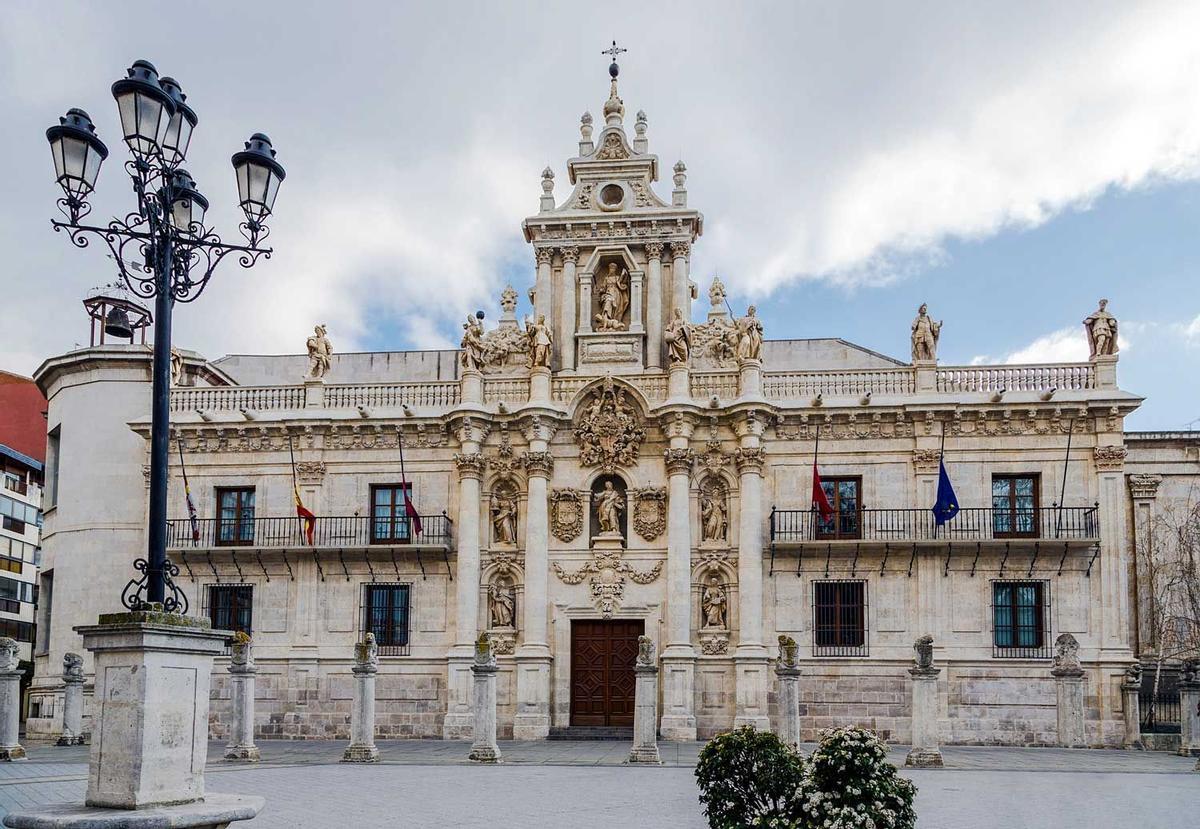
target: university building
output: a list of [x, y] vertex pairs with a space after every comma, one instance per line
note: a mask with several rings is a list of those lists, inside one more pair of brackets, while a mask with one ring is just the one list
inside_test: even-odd
[[[170, 555], [191, 610], [221, 628], [247, 631], [256, 644], [259, 737], [344, 738], [348, 735], [354, 643], [371, 631], [380, 647], [376, 724], [379, 738], [469, 736], [471, 643], [486, 629], [498, 646], [500, 736], [530, 739], [631, 725], [637, 636], [652, 636], [661, 656], [660, 733], [665, 740], [701, 739], [740, 723], [768, 729], [777, 717], [774, 666], [781, 634], [800, 644], [803, 737], [837, 724], [861, 724], [896, 742], [910, 739], [909, 669], [917, 636], [932, 634], [939, 679], [940, 730], [946, 743], [1027, 745], [1055, 743], [1055, 687], [1051, 669], [1059, 636], [1074, 636], [1085, 672], [1088, 743], [1119, 746], [1124, 735], [1121, 680], [1143, 649], [1135, 545], [1164, 496], [1183, 498], [1199, 472], [1195, 434], [1129, 435], [1123, 423], [1143, 400], [1118, 386], [1116, 321], [1103, 306], [1087, 318], [1093, 358], [1073, 364], [952, 366], [936, 361], [942, 325], [924, 309], [894, 323], [912, 331], [913, 353], [897, 359], [840, 339], [766, 339], [754, 312], [732, 317], [718, 280], [699, 289], [688, 262], [704, 231], [703, 215], [689, 204], [685, 165], [663, 170], [649, 146], [647, 117], [625, 113], [615, 69], [599, 118], [585, 113], [565, 183], [544, 171], [539, 210], [521, 225], [536, 268], [530, 316], [518, 320], [516, 290], [504, 290], [497, 323], [466, 317], [461, 350], [338, 354], [321, 327], [309, 338], [308, 355], [206, 357], [180, 350], [173, 365]], [[42, 701], [30, 731], [57, 731], [63, 654], [83, 651], [73, 628], [116, 608], [146, 539], [150, 381], [150, 348], [109, 344], [48, 358], [35, 377], [49, 399], [50, 451], [40, 626], [33, 696]], [[224, 736], [231, 713], [227, 677], [218, 659], [212, 711], [214, 737]], [[942, 460], [956, 495], [946, 521], [934, 520]], [[814, 510], [814, 462], [824, 496]], [[198, 517], [187, 516], [184, 476]], [[296, 497], [316, 519], [298, 518]]]

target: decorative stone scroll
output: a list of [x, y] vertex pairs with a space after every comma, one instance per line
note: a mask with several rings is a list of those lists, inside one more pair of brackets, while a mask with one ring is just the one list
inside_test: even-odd
[[573, 489], [555, 489], [550, 491], [550, 525], [553, 534], [560, 542], [569, 543], [576, 539], [582, 532], [585, 508], [584, 504], [585, 492]]
[[580, 447], [580, 463], [584, 466], [599, 466], [610, 473], [618, 466], [632, 466], [636, 464], [641, 443], [645, 436], [645, 431], [633, 406], [627, 401], [625, 388], [614, 383], [612, 377], [606, 377], [602, 385], [591, 393], [588, 404], [580, 406], [581, 416], [573, 433]]
[[552, 564], [555, 574], [565, 583], [571, 585], [579, 584], [588, 576], [594, 603], [604, 618], [609, 618], [623, 601], [626, 578], [638, 584], [649, 584], [658, 578], [663, 568], [663, 562], [659, 561], [648, 571], [640, 571], [621, 559], [620, 551], [594, 549], [592, 560], [584, 564], [582, 568], [574, 572], [566, 571], [556, 561]]
[[666, 514], [667, 492], [666, 488], [648, 487], [629, 491], [632, 497], [632, 521], [635, 529], [641, 537], [648, 541], [653, 541], [666, 530]]

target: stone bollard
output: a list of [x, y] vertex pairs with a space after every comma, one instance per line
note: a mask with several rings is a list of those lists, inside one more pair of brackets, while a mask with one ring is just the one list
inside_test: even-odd
[[628, 762], [632, 764], [662, 764], [657, 744], [657, 723], [658, 669], [653, 641], [645, 635], [639, 637], [639, 648], [634, 667], [635, 683], [634, 739]]
[[915, 664], [908, 671], [912, 679], [912, 747], [905, 761], [905, 766], [938, 768], [943, 766], [938, 729], [938, 694], [937, 679], [941, 669], [933, 667], [933, 637], [927, 634], [920, 637], [914, 642]]
[[1141, 737], [1140, 708], [1140, 702], [1139, 695], [1142, 683], [1142, 667], [1140, 663], [1134, 663], [1126, 669], [1121, 687], [1122, 691], [1125, 732], [1124, 745], [1125, 749], [1145, 750], [1145, 744]]
[[58, 746], [82, 745], [87, 743], [87, 737], [84, 733], [82, 724], [83, 714], [83, 686], [85, 681], [82, 657], [76, 653], [69, 652], [64, 654], [63, 666], [64, 700], [62, 733], [56, 742]]
[[[1200, 659], [1191, 658], [1184, 661], [1179, 684], [1180, 702], [1180, 722], [1181, 726], [1179, 755], [1200, 757]], [[1200, 771], [1200, 762], [1196, 766]]]
[[779, 657], [775, 669], [779, 684], [779, 700], [780, 718], [777, 734], [782, 742], [790, 748], [797, 748], [801, 740], [799, 705], [799, 683], [800, 671], [797, 660], [797, 643], [793, 638], [781, 634], [778, 639], [779, 645]]
[[233, 713], [228, 744], [225, 748], [224, 760], [253, 763], [260, 761], [260, 752], [254, 741], [255, 690], [257, 667], [253, 659], [251, 638], [243, 632], [238, 631], [231, 645], [231, 659], [229, 667]]
[[1054, 666], [1051, 672], [1056, 681], [1057, 730], [1059, 745], [1065, 747], [1086, 747], [1086, 740], [1084, 721], [1084, 700], [1083, 671], [1078, 655], [1079, 644], [1073, 635], [1064, 632], [1057, 639]]
[[374, 742], [375, 696], [375, 681], [378, 668], [378, 648], [373, 633], [367, 632], [362, 642], [355, 644], [355, 663], [352, 669], [355, 677], [355, 688], [351, 716], [351, 742], [343, 754], [342, 762], [369, 763], [379, 762], [379, 751]]
[[470, 760], [483, 763], [497, 763], [501, 761], [501, 753], [497, 743], [497, 692], [496, 685], [498, 668], [494, 651], [487, 631], [481, 633], [476, 643], [474, 662], [471, 668], [473, 675], [473, 742], [469, 756]]
[[11, 761], [25, 758], [26, 752], [19, 742], [19, 729], [21, 700], [20, 679], [24, 672], [19, 669], [19, 648], [17, 642], [9, 637], [0, 637], [0, 761]]

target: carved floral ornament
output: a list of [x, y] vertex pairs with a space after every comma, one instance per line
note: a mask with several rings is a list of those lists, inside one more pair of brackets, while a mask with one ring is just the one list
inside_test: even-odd
[[637, 584], [649, 584], [658, 578], [663, 568], [663, 562], [658, 560], [649, 571], [641, 571], [622, 560], [620, 552], [594, 550], [590, 561], [586, 562], [581, 569], [573, 572], [566, 571], [555, 561], [552, 566], [557, 576], [568, 585], [578, 585], [587, 577], [589, 581], [593, 602], [604, 618], [609, 618], [623, 601], [626, 578]]
[[580, 413], [574, 433], [580, 448], [580, 463], [584, 466], [598, 466], [611, 473], [618, 466], [632, 466], [636, 464], [641, 443], [645, 436], [645, 431], [633, 406], [628, 402], [626, 389], [608, 376], [599, 388], [595, 388], [579, 408]]
[[1146, 474], [1133, 474], [1128, 477], [1128, 484], [1132, 498], [1140, 499], [1152, 499], [1156, 497], [1158, 489], [1163, 479], [1162, 475]]
[[669, 448], [665, 450], [664, 455], [668, 475], [681, 474], [686, 474], [690, 472], [695, 461], [694, 453], [689, 448]]
[[582, 532], [586, 493], [573, 489], [553, 489], [550, 494], [550, 527], [555, 538], [564, 543], [569, 543], [577, 538]]
[[747, 471], [761, 473], [765, 463], [765, 453], [762, 447], [737, 448], [734, 453], [734, 459], [740, 474]]
[[458, 470], [460, 477], [468, 477], [481, 478], [487, 465], [487, 460], [480, 452], [470, 453], [454, 454], [454, 461], [455, 465]]
[[1121, 471], [1124, 467], [1127, 451], [1124, 446], [1097, 446], [1094, 451], [1094, 457], [1097, 470], [1102, 472], [1111, 471]]
[[641, 537], [648, 541], [653, 541], [666, 530], [667, 516], [667, 488], [648, 488], [630, 490], [632, 505], [632, 522], [635, 529]]
[[326, 473], [326, 467], [324, 461], [298, 461], [295, 465], [296, 474], [299, 482], [303, 484], [321, 484]]
[[941, 452], [936, 449], [916, 449], [913, 453], [913, 463], [915, 472], [919, 474], [929, 474], [938, 472], [941, 456]]

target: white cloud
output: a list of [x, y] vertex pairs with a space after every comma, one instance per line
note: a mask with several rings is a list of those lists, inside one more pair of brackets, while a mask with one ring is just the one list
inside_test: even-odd
[[1183, 334], [1185, 339], [1189, 344], [1200, 345], [1200, 313], [1183, 328]]
[[1003, 362], [1013, 364], [1056, 362], [1080, 362], [1088, 359], [1089, 349], [1085, 334], [1081, 328], [1072, 327], [1058, 330], [1036, 339], [1026, 346], [1011, 353], [1004, 357]]

